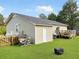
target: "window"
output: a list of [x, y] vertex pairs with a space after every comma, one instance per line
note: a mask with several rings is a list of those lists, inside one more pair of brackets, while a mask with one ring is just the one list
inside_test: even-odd
[[55, 31], [55, 32], [58, 36], [60, 34], [59, 27], [57, 27]]
[[20, 24], [16, 24], [16, 32], [19, 32], [20, 28]]

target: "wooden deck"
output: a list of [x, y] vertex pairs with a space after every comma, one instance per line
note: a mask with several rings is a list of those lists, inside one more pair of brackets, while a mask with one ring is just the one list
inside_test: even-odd
[[60, 35], [61, 37], [65, 37], [72, 38], [76, 36], [76, 31], [74, 30], [69, 30], [63, 31], [64, 30], [60, 31]]

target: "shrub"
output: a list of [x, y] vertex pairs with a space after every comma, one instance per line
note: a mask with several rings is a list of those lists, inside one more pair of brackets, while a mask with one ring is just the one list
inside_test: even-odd
[[4, 26], [0, 26], [0, 35], [5, 35], [6, 33], [6, 27]]

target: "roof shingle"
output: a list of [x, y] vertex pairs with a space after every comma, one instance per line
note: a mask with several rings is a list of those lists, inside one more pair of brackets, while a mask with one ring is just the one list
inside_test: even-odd
[[11, 13], [11, 18], [10, 15], [7, 21], [8, 23], [10, 21], [13, 15], [16, 15], [22, 17], [24, 20], [28, 20], [29, 21], [35, 25], [41, 25], [50, 26], [55, 25], [62, 26], [66, 26], [68, 25], [58, 22], [45, 19], [38, 18], [30, 16], [28, 16], [16, 13]]

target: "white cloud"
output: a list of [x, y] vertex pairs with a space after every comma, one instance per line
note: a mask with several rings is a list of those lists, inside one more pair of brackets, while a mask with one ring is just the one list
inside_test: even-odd
[[41, 6], [37, 6], [36, 9], [37, 12], [40, 13], [50, 14], [50, 13], [55, 11], [53, 10], [52, 6], [48, 5], [39, 5]]
[[1, 14], [4, 10], [4, 9], [1, 5], [0, 7], [0, 12]]

